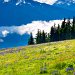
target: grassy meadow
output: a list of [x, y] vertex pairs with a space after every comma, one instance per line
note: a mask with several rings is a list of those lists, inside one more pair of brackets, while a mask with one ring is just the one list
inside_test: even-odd
[[0, 50], [0, 75], [75, 75], [75, 40], [65, 40], [67, 41], [56, 42], [43, 44], [28, 46], [25, 47], [11, 48], [4, 50]]

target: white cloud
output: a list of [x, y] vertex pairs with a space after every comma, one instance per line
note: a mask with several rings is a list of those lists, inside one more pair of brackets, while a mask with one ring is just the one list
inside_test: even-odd
[[25, 4], [26, 3], [25, 0], [18, 0], [16, 4], [16, 5], [20, 5], [18, 4], [24, 3]]
[[58, 0], [56, 4], [65, 4], [69, 6], [70, 5], [73, 3], [74, 5], [75, 1], [75, 0], [64, 0], [66, 1], [60, 0], [62, 1]]
[[64, 4], [64, 2], [63, 1], [59, 1], [55, 4]]
[[50, 22], [42, 21], [33, 21], [32, 23], [25, 25], [19, 26], [17, 29], [19, 30], [17, 32], [21, 35], [25, 34], [23, 33], [28, 33], [28, 34], [32, 32], [34, 37], [35, 37], [38, 29], [43, 30], [46, 32], [50, 32], [51, 25], [52, 26], [53, 26], [55, 22], [56, 24], [56, 25], [61, 23], [61, 21], [59, 20], [55, 20], [53, 21], [48, 21]]
[[17, 33], [21, 35], [22, 35], [26, 33], [30, 34], [32, 32], [34, 37], [35, 37], [38, 29], [43, 30], [46, 32], [50, 32], [51, 25], [52, 26], [53, 26], [55, 22], [57, 24], [55, 25], [61, 24], [62, 20], [54, 20], [50, 21], [46, 22], [48, 21], [31, 21], [33, 22], [25, 25], [17, 26], [13, 26], [7, 27], [9, 26], [1, 27], [0, 28], [0, 33], [1, 31], [4, 38], [5, 36], [6, 38], [7, 34], [12, 33]]
[[10, 31], [4, 30], [2, 32], [3, 37], [6, 37], [9, 32]]
[[4, 0], [4, 2], [9, 2], [11, 0]]
[[58, 1], [59, 0], [32, 0], [35, 1], [42, 3], [46, 3], [47, 4], [52, 5]]
[[50, 5], [57, 4], [62, 4], [71, 5], [71, 3], [75, 3], [75, 0], [63, 0], [65, 1], [61, 0], [32, 0], [40, 3], [45, 3]]
[[73, 3], [75, 3], [75, 0], [73, 0]]
[[[18, 5], [22, 3], [26, 4], [24, 3], [26, 3], [25, 0], [17, 0], [16, 5]], [[8, 2], [12, 0], [10, 0], [5, 0], [2, 2]]]
[[[64, 4], [71, 5], [71, 3], [75, 3], [75, 0], [63, 0], [65, 1], [61, 0], [32, 0], [40, 3], [45, 3], [50, 5], [57, 4]], [[25, 0], [16, 0], [17, 1], [16, 4], [16, 5], [23, 4], [21, 3], [25, 4], [27, 2]], [[5, 2], [14, 1], [14, 0], [3, 0], [3, 2]], [[32, 5], [29, 3], [28, 3], [28, 4]]]

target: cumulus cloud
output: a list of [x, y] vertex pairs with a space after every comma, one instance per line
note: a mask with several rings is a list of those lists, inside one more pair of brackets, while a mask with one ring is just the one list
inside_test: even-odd
[[75, 0], [73, 0], [73, 3], [75, 3]]
[[10, 31], [4, 30], [2, 32], [3, 37], [6, 37], [9, 32]]
[[59, 24], [61, 23], [61, 20], [55, 20], [53, 21], [48, 21], [50, 22], [42, 21], [33, 21], [32, 23], [25, 25], [20, 26], [17, 28], [17, 32], [21, 35], [24, 35], [22, 34], [26, 33], [30, 34], [32, 32], [34, 37], [35, 37], [38, 29], [43, 30], [48, 33], [49, 32], [50, 32], [51, 25], [52, 26], [53, 26], [55, 22], [57, 26]]
[[46, 3], [47, 4], [52, 5], [58, 1], [59, 0], [32, 0], [35, 1], [42, 3]]
[[4, 38], [5, 37], [10, 33], [13, 34], [11, 33], [16, 33], [22, 35], [26, 33], [29, 34], [32, 32], [34, 37], [35, 37], [38, 29], [43, 30], [48, 33], [49, 32], [50, 32], [51, 25], [52, 26], [53, 26], [55, 22], [57, 27], [58, 24], [61, 24], [62, 20], [53, 20], [51, 21], [46, 22], [48, 21], [31, 21], [33, 22], [25, 25], [17, 26], [9, 26], [11, 27], [6, 26], [4, 27], [0, 27], [0, 31]]

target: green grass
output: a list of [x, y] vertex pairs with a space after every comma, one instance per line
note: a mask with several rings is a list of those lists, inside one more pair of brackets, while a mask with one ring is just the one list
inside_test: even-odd
[[[75, 71], [75, 40], [67, 40], [65, 41], [57, 42], [44, 44], [38, 45], [29, 46], [16, 48], [9, 49], [5, 50], [1, 50], [0, 53], [0, 75], [74, 75]], [[67, 69], [71, 68], [70, 69], [70, 70]]]

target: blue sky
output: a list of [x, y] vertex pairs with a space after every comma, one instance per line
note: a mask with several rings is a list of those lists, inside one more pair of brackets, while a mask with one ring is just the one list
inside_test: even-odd
[[0, 48], [5, 48], [18, 46], [22, 46], [27, 45], [27, 41], [29, 37], [30, 32], [32, 32], [34, 37], [36, 36], [36, 33], [38, 29], [45, 30], [45, 32], [49, 32], [50, 31], [50, 27], [53, 25], [55, 24], [53, 23], [59, 24], [57, 23], [61, 24], [61, 22], [64, 17], [69, 18], [73, 18], [71, 17], [75, 16], [75, 0], [15, 0], [17, 1], [11, 0], [0, 0]]

